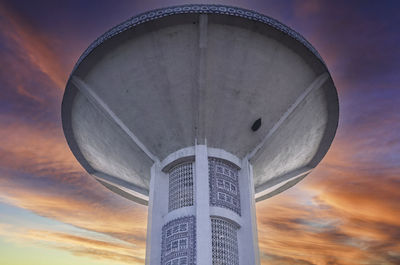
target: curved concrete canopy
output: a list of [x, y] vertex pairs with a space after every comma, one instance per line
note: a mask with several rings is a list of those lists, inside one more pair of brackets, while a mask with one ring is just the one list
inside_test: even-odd
[[[303, 178], [316, 166], [326, 153], [334, 137], [338, 122], [338, 101], [336, 89], [327, 68], [318, 53], [302, 36], [275, 20], [255, 12], [232, 7], [213, 5], [186, 5], [150, 11], [132, 18], [107, 32], [93, 43], [80, 58], [69, 78], [62, 103], [62, 116], [64, 132], [71, 150], [85, 169], [107, 187], [130, 199], [146, 204], [148, 197], [150, 170], [153, 163], [165, 159], [169, 154], [186, 147], [207, 142], [209, 147], [222, 149], [240, 158], [248, 158], [253, 166], [256, 201], [268, 198], [292, 186]], [[254, 122], [261, 117], [261, 126], [256, 132], [251, 129]]]

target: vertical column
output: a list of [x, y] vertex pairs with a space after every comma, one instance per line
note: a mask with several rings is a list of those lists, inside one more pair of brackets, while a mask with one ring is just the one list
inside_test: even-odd
[[145, 264], [148, 265], [161, 264], [161, 238], [163, 222], [163, 216], [167, 213], [168, 205], [168, 177], [161, 170], [159, 162], [155, 162], [152, 167], [151, 170], [150, 189], [148, 211], [147, 237], [146, 246], [146, 259]]
[[196, 261], [196, 265], [208, 265], [212, 264], [211, 233], [211, 221], [210, 217], [209, 194], [209, 187], [208, 164], [207, 148], [206, 145], [195, 145], [195, 198], [196, 220], [196, 244], [197, 248]]
[[206, 144], [205, 133], [205, 112], [206, 114], [205, 93], [207, 84], [207, 79], [206, 77], [207, 73], [206, 69], [207, 63], [206, 57], [207, 49], [208, 14], [199, 14], [199, 35], [198, 39], [199, 43], [198, 58], [197, 78], [195, 88], [193, 95], [193, 101], [195, 104], [194, 119], [196, 143], [202, 144]]
[[245, 161], [245, 162], [248, 166], [248, 181], [250, 205], [250, 216], [252, 225], [251, 226], [251, 231], [254, 255], [254, 263], [255, 265], [259, 265], [260, 263], [259, 243], [258, 240], [257, 219], [256, 215], [255, 196], [254, 183], [253, 172], [253, 168], [251, 164], [250, 164], [248, 159], [246, 156]]
[[240, 195], [242, 204], [242, 219], [243, 225], [239, 231], [239, 239], [240, 237], [239, 246], [239, 264], [251, 264], [260, 265], [260, 260], [258, 242], [257, 226], [256, 213], [254, 193], [254, 188], [252, 168], [251, 164], [249, 162], [246, 156], [242, 161], [242, 166], [239, 174], [239, 184], [241, 191]]

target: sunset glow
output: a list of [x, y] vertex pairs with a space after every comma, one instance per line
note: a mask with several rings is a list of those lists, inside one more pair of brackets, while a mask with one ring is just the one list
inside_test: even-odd
[[[111, 192], [89, 176], [76, 160], [67, 145], [61, 126], [61, 102], [66, 82], [75, 62], [90, 43], [107, 30], [126, 19], [149, 9], [194, 2], [189, 1], [35, 1], [0, 1], [0, 260], [0, 265], [71, 264], [99, 265], [108, 264], [144, 264], [146, 240], [147, 207], [129, 201]], [[261, 1], [227, 0], [200, 2], [233, 5], [257, 11], [275, 18], [299, 32], [315, 46], [328, 66], [338, 91], [340, 106], [340, 121], [336, 137], [329, 152], [318, 167], [305, 179], [290, 190], [257, 204], [258, 235], [262, 265], [292, 264], [305, 265], [400, 264], [400, 29], [400, 1], [351, 1], [283, 0]]]

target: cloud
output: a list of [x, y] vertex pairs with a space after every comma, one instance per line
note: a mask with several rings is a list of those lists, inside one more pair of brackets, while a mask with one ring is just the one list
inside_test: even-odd
[[366, 91], [352, 101], [352, 105], [357, 111], [347, 111], [336, 138], [327, 155], [319, 166], [300, 184], [288, 191], [258, 205], [257, 209], [260, 247], [261, 251], [272, 255], [265, 260], [265, 264], [279, 264], [281, 257], [292, 259], [294, 264], [303, 260], [317, 265], [334, 264], [397, 264], [400, 256], [400, 205], [396, 202], [400, 201], [400, 182], [398, 178], [400, 171], [396, 158], [400, 146], [398, 140], [398, 112], [394, 111], [396, 104], [396, 90], [388, 89], [384, 91]]
[[31, 174], [52, 177], [56, 169], [60, 173], [67, 173], [72, 175], [78, 172], [83, 172], [76, 160], [68, 148], [60, 127], [56, 127], [53, 123], [39, 122], [41, 123], [27, 123], [23, 118], [12, 115], [0, 115], [0, 124], [3, 124], [0, 128], [0, 165], [3, 170], [16, 170]]
[[[2, 115], [0, 119], [0, 144], [0, 200], [7, 203], [33, 212], [39, 215], [66, 223], [83, 229], [100, 233], [134, 244], [136, 249], [144, 250], [146, 237], [146, 224], [147, 212], [145, 207], [126, 200], [114, 194], [105, 188], [85, 172], [76, 160], [68, 148], [61, 129], [56, 127], [51, 123], [31, 124], [25, 122], [18, 117]], [[82, 251], [74, 248], [74, 252], [78, 253]], [[98, 252], [91, 251], [93, 256]], [[71, 236], [70, 240], [77, 239]], [[122, 260], [130, 257], [121, 257]], [[64, 241], [68, 237], [64, 235]]]
[[[257, 205], [258, 227], [262, 264], [299, 264], [303, 265], [352, 264], [400, 264], [400, 215], [399, 150], [398, 73], [400, 58], [397, 46], [398, 37], [392, 37], [399, 23], [390, 19], [392, 11], [380, 17], [381, 4], [350, 2], [293, 1], [293, 11], [279, 1], [265, 10], [288, 18], [289, 22], [315, 45], [327, 62], [339, 91], [341, 110], [341, 121], [338, 134], [328, 154], [318, 168], [300, 184], [290, 190]], [[57, 231], [17, 228], [11, 225], [0, 225], [0, 235], [13, 239], [20, 243], [35, 242], [50, 248], [55, 248], [98, 259], [115, 260], [131, 264], [143, 264], [146, 235], [146, 208], [123, 199], [109, 191], [86, 174], [69, 150], [62, 132], [59, 112], [63, 88], [72, 65], [62, 59], [70, 56], [66, 52], [59, 54], [56, 48], [63, 40], [54, 38], [9, 6], [0, 4], [1, 69], [0, 130], [0, 200], [42, 216], [105, 235], [107, 239]], [[113, 12], [117, 21], [119, 12]]]
[[[353, 147], [364, 144], [365, 139], [356, 140], [340, 137], [322, 163], [305, 181], [290, 190], [271, 199], [257, 204], [257, 210], [260, 250], [271, 255], [264, 258], [266, 264], [280, 264], [282, 257], [292, 259], [296, 262], [306, 261], [316, 265], [331, 264], [397, 264], [400, 251], [400, 207], [398, 203], [400, 196], [399, 168], [386, 165], [374, 160], [374, 155], [380, 156], [380, 152], [374, 152], [374, 147], [370, 147], [372, 153], [360, 160], [359, 149]], [[368, 153], [368, 147], [364, 146], [361, 150]], [[390, 146], [384, 147], [387, 153], [391, 151]]]
[[1, 27], [2, 33], [8, 40], [13, 42], [18, 45], [20, 49], [29, 60], [31, 64], [37, 67], [42, 72], [50, 78], [57, 88], [62, 89], [65, 85], [68, 71], [63, 63], [58, 59], [59, 57], [52, 47], [56, 43], [52, 39], [47, 37], [44, 33], [37, 29], [30, 23], [11, 8], [4, 3], [0, 5], [0, 13], [4, 20]]
[[0, 235], [15, 243], [25, 245], [39, 245], [45, 247], [58, 249], [66, 251], [78, 256], [85, 256], [103, 260], [115, 261], [131, 264], [144, 264], [144, 250], [143, 246], [139, 246], [139, 247], [132, 243], [128, 243], [120, 241], [112, 240], [107, 241], [94, 238], [85, 237], [80, 235], [69, 234], [53, 231], [33, 229], [24, 229], [7, 224], [0, 224]]
[[[265, 211], [271, 213], [267, 215], [259, 214], [258, 219], [264, 221], [259, 221], [258, 227], [259, 231], [259, 244], [261, 253], [269, 253], [269, 256], [262, 256], [263, 264], [282, 264], [279, 262], [284, 262], [296, 264], [302, 264], [306, 262], [320, 265], [335, 262], [338, 264], [352, 264], [355, 259], [359, 264], [371, 260], [381, 260], [388, 264], [392, 264], [387, 257], [387, 253], [399, 253], [400, 249], [397, 236], [388, 236], [385, 234], [389, 231], [395, 232], [400, 227], [382, 223], [370, 222], [363, 222], [359, 219], [350, 218], [337, 212], [335, 208], [332, 210], [318, 210], [318, 205], [314, 206], [314, 210], [308, 209], [309, 215], [301, 221], [291, 218], [281, 218], [279, 212], [274, 212], [274, 202], [269, 202], [265, 207]], [[321, 226], [315, 229], [315, 219], [317, 218], [323, 222], [327, 220], [333, 219], [332, 225], [326, 226]], [[301, 204], [286, 204], [285, 208], [289, 211], [292, 209], [308, 208]], [[358, 231], [351, 231], [357, 226]], [[263, 212], [260, 208], [257, 212]], [[278, 226], [274, 225], [277, 223], [281, 224]], [[283, 261], [287, 259], [292, 261]]]
[[290, 23], [314, 45], [325, 60], [336, 82], [340, 94], [355, 90], [360, 92], [360, 83], [363, 90], [376, 90], [383, 86], [397, 85], [399, 81], [397, 71], [400, 66], [400, 53], [396, 44], [400, 39], [396, 25], [400, 22], [399, 18], [396, 14], [397, 7], [392, 7], [376, 2], [354, 1], [294, 1], [292, 5], [293, 13]]
[[[145, 262], [144, 258], [141, 258], [133, 255], [125, 254], [120, 254], [105, 250], [99, 250], [87, 248], [65, 248], [61, 247], [58, 249], [60, 249], [72, 252], [74, 255], [81, 256], [87, 256], [92, 257], [98, 259], [104, 259], [109, 260], [115, 262], [123, 262], [127, 264], [136, 265], [141, 265], [145, 263]], [[140, 256], [144, 256], [143, 254]]]
[[294, 14], [299, 17], [309, 16], [314, 15], [321, 11], [322, 5], [322, 1], [316, 0], [310, 0], [304, 1], [296, 0], [298, 1], [294, 1], [293, 6]]
[[[112, 193], [85, 173], [66, 174], [58, 171], [64, 168], [56, 168], [51, 162], [53, 174], [40, 175], [40, 169], [35, 175], [14, 170], [10, 172], [0, 171], [0, 200], [14, 206], [28, 210], [38, 215], [65, 223], [89, 231], [93, 231], [110, 237], [102, 241], [75, 235], [46, 231], [35, 231], [31, 230], [14, 236], [19, 238], [21, 243], [34, 239], [43, 243], [45, 247], [64, 249], [76, 255], [83, 255], [106, 259], [113, 259], [128, 263], [143, 264], [145, 246], [146, 238], [146, 223], [147, 215], [145, 207], [139, 206]], [[126, 243], [112, 243], [116, 239]], [[21, 234], [26, 235], [20, 238]]]
[[294, 259], [289, 257], [283, 256], [274, 255], [269, 253], [263, 252], [260, 253], [260, 257], [263, 265], [264, 263], [270, 265], [315, 265], [315, 264], [305, 260], [299, 259]]
[[95, 241], [76, 236], [47, 231], [32, 231], [15, 234], [23, 241], [28, 239], [26, 235], [42, 242], [49, 240], [45, 246], [65, 249], [77, 255], [87, 255], [137, 263], [143, 263], [146, 235], [146, 212], [144, 208], [113, 194], [85, 173], [68, 148], [62, 131], [59, 112], [62, 94], [62, 89], [65, 85], [70, 67], [62, 59], [67, 54], [58, 54], [55, 48], [58, 44], [58, 40], [52, 38], [49, 33], [41, 30], [10, 6], [3, 3], [0, 6], [1, 21], [0, 26], [1, 30], [0, 37], [1, 41], [0, 54], [3, 58], [1, 64], [3, 70], [0, 74], [0, 81], [2, 93], [0, 123], [0, 200], [7, 203], [30, 211], [38, 215], [63, 222], [90, 231], [94, 231], [129, 243], [131, 254], [120, 249], [116, 252], [117, 246], [107, 241]]

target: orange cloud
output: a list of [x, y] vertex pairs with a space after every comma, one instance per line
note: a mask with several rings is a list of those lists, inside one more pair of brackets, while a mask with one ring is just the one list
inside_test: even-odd
[[[359, 137], [360, 133], [378, 133], [384, 140], [392, 132], [390, 124], [395, 124], [399, 120], [392, 115], [375, 112], [362, 122], [352, 124], [350, 128], [339, 127], [338, 136], [324, 161], [305, 181], [285, 193], [257, 205], [259, 237], [262, 264], [296, 264], [303, 265], [400, 264], [400, 188], [398, 178], [400, 173], [398, 168], [389, 168], [375, 159], [389, 153], [396, 139], [371, 147], [371, 141], [376, 141], [377, 137]], [[39, 109], [36, 113], [23, 113], [32, 119], [25, 122], [19, 115], [0, 115], [0, 200], [43, 216], [112, 237], [108, 239], [100, 239], [51, 231], [35, 230], [25, 230], [10, 234], [13, 226], [0, 227], [0, 234], [27, 242], [38, 242], [73, 253], [101, 259], [116, 260], [132, 264], [143, 264], [146, 234], [146, 208], [123, 199], [107, 190], [84, 172], [68, 148], [61, 129], [61, 124], [43, 122]], [[10, 62], [9, 66], [16, 75], [12, 81], [18, 94], [30, 100], [43, 104], [45, 108], [58, 113], [62, 90], [45, 90], [40, 86], [28, 87], [25, 80], [35, 78], [45, 87], [50, 82], [58, 88], [63, 88], [67, 78], [67, 69], [52, 48], [54, 41], [6, 6], [0, 4], [0, 14], [6, 23], [0, 24], [1, 34], [15, 46], [24, 63]], [[342, 17], [343, 21], [339, 25], [330, 15], [325, 21], [321, 21], [308, 39], [327, 49], [320, 51], [330, 66], [343, 64], [344, 50], [359, 43], [353, 39], [354, 32], [363, 32], [366, 26], [355, 22], [351, 16]], [[352, 56], [344, 65], [342, 71], [355, 75], [353, 70], [364, 69], [359, 76], [365, 77], [370, 64], [360, 65], [359, 61], [367, 54], [374, 54], [375, 49], [367, 46], [353, 49]], [[295, 2], [297, 16], [307, 16], [322, 12], [320, 3], [316, 1]], [[353, 79], [337, 78], [336, 83], [341, 97], [355, 85]], [[32, 74], [36, 68], [50, 80], [45, 80]], [[340, 42], [336, 42], [338, 32], [346, 31], [349, 36], [343, 35]], [[338, 47], [330, 50], [328, 45], [323, 45], [325, 41]], [[368, 37], [375, 35], [382, 39], [381, 34], [368, 33]], [[324, 7], [323, 12], [328, 14], [330, 7]], [[51, 98], [51, 103], [47, 102], [42, 98]], [[337, 8], [335, 14], [344, 10]], [[379, 62], [379, 57], [370, 57]]]
[[[399, 168], [384, 167], [377, 161], [366, 164], [359, 154], [359, 149], [354, 146], [364, 146], [366, 139], [355, 140], [350, 138], [338, 137], [327, 156], [322, 163], [305, 181], [288, 191], [273, 198], [257, 205], [260, 250], [262, 254], [262, 264], [313, 264], [317, 265], [334, 264], [399, 264], [400, 256], [400, 186], [398, 180]], [[368, 149], [363, 147], [367, 161], [372, 161], [373, 153], [368, 155]], [[373, 146], [371, 152], [383, 152], [388, 146], [376, 151]]]
[[84, 172], [68, 148], [62, 132], [61, 127], [57, 127], [50, 123], [33, 123], [29, 124], [25, 122], [18, 117], [14, 116], [8, 116], [0, 115], [0, 124], [3, 124], [0, 128], [0, 162], [3, 169], [12, 170], [21, 170], [32, 174], [43, 175], [52, 175], [57, 168], [58, 172], [69, 173]]
[[[323, 162], [305, 181], [291, 190], [257, 205], [260, 250], [263, 264], [313, 264], [317, 265], [334, 264], [357, 264], [373, 260], [378, 264], [385, 263], [389, 264], [400, 253], [399, 236], [400, 219], [398, 201], [400, 201], [396, 169], [387, 169], [378, 173], [366, 170], [364, 165], [355, 159], [356, 153], [354, 146], [361, 143], [348, 142], [340, 136]], [[71, 235], [53, 233], [46, 237], [53, 242], [62, 239], [65, 244], [56, 246], [78, 255], [87, 255], [99, 258], [112, 259], [139, 264], [144, 257], [146, 232], [146, 208], [125, 200], [107, 190], [86, 174], [69, 151], [60, 129], [45, 124], [29, 125], [18, 121], [18, 117], [13, 119], [16, 123], [1, 122], [8, 125], [0, 128], [1, 161], [3, 168], [8, 168], [0, 178], [0, 197], [9, 203], [47, 217], [85, 229], [109, 235], [134, 245], [135, 253], [133, 257], [122, 250], [115, 254], [119, 246], [109, 242], [97, 242], [87, 239], [80, 249], [73, 244], [84, 240]], [[44, 186], [33, 187], [24, 183], [25, 179], [18, 174], [13, 175], [13, 171], [29, 173], [38, 181], [52, 181], [52, 187]], [[34, 232], [32, 237], [43, 232]]]
[[300, 1], [298, 0], [294, 2], [294, 4], [293, 9], [296, 15], [301, 17], [302, 16], [307, 16], [312, 15], [320, 11], [322, 2], [318, 0], [314, 0]]
[[59, 58], [51, 46], [55, 44], [53, 39], [46, 36], [17, 13], [3, 3], [0, 6], [0, 14], [4, 19], [6, 23], [2, 24], [1, 28], [2, 34], [6, 36], [9, 40], [13, 40], [21, 49], [29, 59], [32, 65], [34, 65], [50, 78], [59, 89], [64, 88], [67, 78], [68, 69], [66, 69], [64, 64], [57, 58]]
[[114, 194], [105, 188], [86, 173], [78, 163], [68, 148], [60, 128], [56, 128], [51, 124], [30, 124], [24, 123], [16, 117], [10, 117], [0, 116], [0, 123], [5, 125], [0, 128], [0, 200], [21, 208], [29, 210], [39, 215], [57, 220], [74, 226], [108, 235], [136, 245], [143, 251], [144, 248], [147, 212], [144, 206], [137, 205]]
[[58, 232], [35, 229], [23, 229], [10, 225], [0, 224], [0, 235], [15, 243], [25, 245], [33, 244], [53, 248], [64, 250], [70, 252], [75, 255], [82, 256], [87, 256], [98, 259], [117, 261], [129, 264], [144, 264], [144, 246], [138, 246], [132, 243], [127, 243], [122, 241], [110, 240], [106, 241], [95, 238], [91, 238], [77, 235]]

